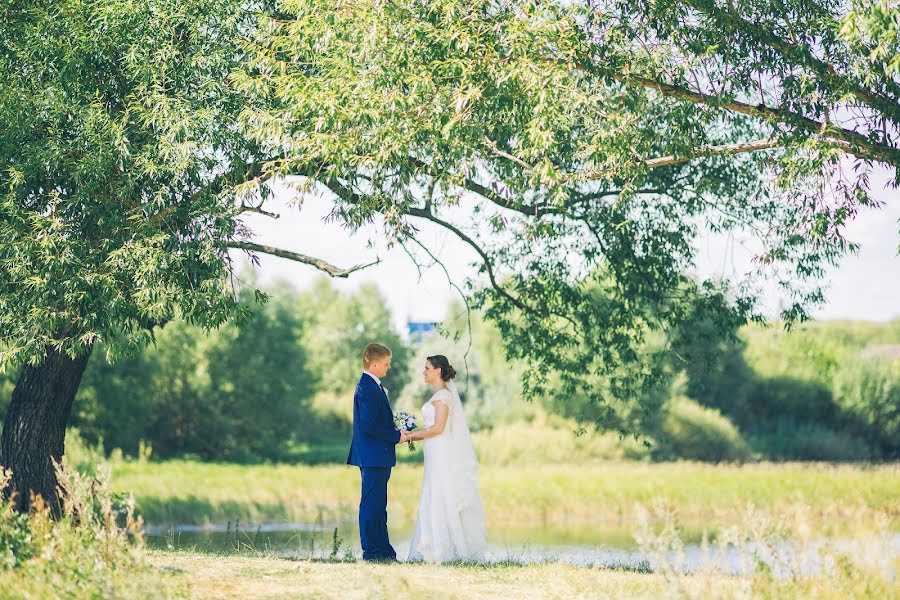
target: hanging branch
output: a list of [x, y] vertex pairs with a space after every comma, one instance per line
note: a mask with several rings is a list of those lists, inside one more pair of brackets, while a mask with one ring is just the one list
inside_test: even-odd
[[226, 247], [245, 250], [249, 252], [259, 252], [310, 265], [326, 273], [332, 277], [341, 278], [346, 278], [352, 273], [380, 263], [380, 259], [367, 263], [344, 269], [335, 266], [321, 259], [278, 248], [245, 241], [231, 241], [226, 243]]

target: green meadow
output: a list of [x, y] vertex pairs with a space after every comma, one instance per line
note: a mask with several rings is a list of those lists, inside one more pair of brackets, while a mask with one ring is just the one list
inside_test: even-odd
[[[494, 523], [558, 524], [627, 521], [634, 517], [635, 505], [664, 499], [686, 522], [720, 525], [740, 517], [749, 503], [773, 513], [800, 501], [824, 515], [837, 506], [859, 505], [884, 512], [895, 520], [900, 518], [900, 464], [864, 466], [809, 463], [718, 465], [691, 462], [651, 463], [622, 461], [575, 465], [536, 464], [483, 466], [479, 470], [482, 497], [489, 520]], [[234, 465], [179, 460], [156, 463], [121, 462], [111, 464], [113, 490], [133, 493], [138, 511], [148, 523], [191, 524], [270, 521], [309, 522], [321, 511], [336, 516], [354, 516], [358, 500], [359, 476], [357, 469], [342, 465]], [[422, 472], [420, 464], [402, 464], [393, 470], [389, 488], [389, 513], [394, 520], [415, 519]]]

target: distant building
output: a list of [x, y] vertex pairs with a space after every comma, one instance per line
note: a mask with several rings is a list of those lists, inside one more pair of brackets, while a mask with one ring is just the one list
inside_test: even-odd
[[435, 330], [438, 324], [434, 322], [416, 322], [408, 321], [408, 334], [410, 342], [414, 344], [421, 344], [427, 334]]

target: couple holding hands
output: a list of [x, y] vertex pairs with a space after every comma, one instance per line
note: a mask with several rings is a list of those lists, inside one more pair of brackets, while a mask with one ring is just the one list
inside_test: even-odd
[[364, 371], [354, 393], [353, 434], [347, 464], [359, 467], [362, 481], [359, 509], [359, 529], [364, 561], [397, 561], [396, 553], [389, 540], [387, 525], [387, 486], [396, 458], [395, 445], [402, 442], [424, 440], [424, 471], [417, 519], [407, 560], [437, 562], [483, 560], [486, 549], [486, 520], [479, 492], [477, 476], [478, 462], [459, 396], [453, 381], [456, 373], [444, 355], [431, 356], [426, 359], [423, 371], [424, 380], [434, 389], [432, 395], [422, 407], [423, 428], [411, 431], [401, 431], [396, 428], [387, 392], [381, 382], [391, 368], [391, 351], [385, 346], [373, 343], [366, 346], [363, 355]]

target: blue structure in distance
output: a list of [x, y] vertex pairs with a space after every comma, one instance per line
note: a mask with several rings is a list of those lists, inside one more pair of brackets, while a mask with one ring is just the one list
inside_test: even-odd
[[422, 343], [426, 334], [435, 330], [437, 323], [431, 322], [418, 322], [408, 321], [408, 332], [409, 338], [412, 343], [418, 344]]

